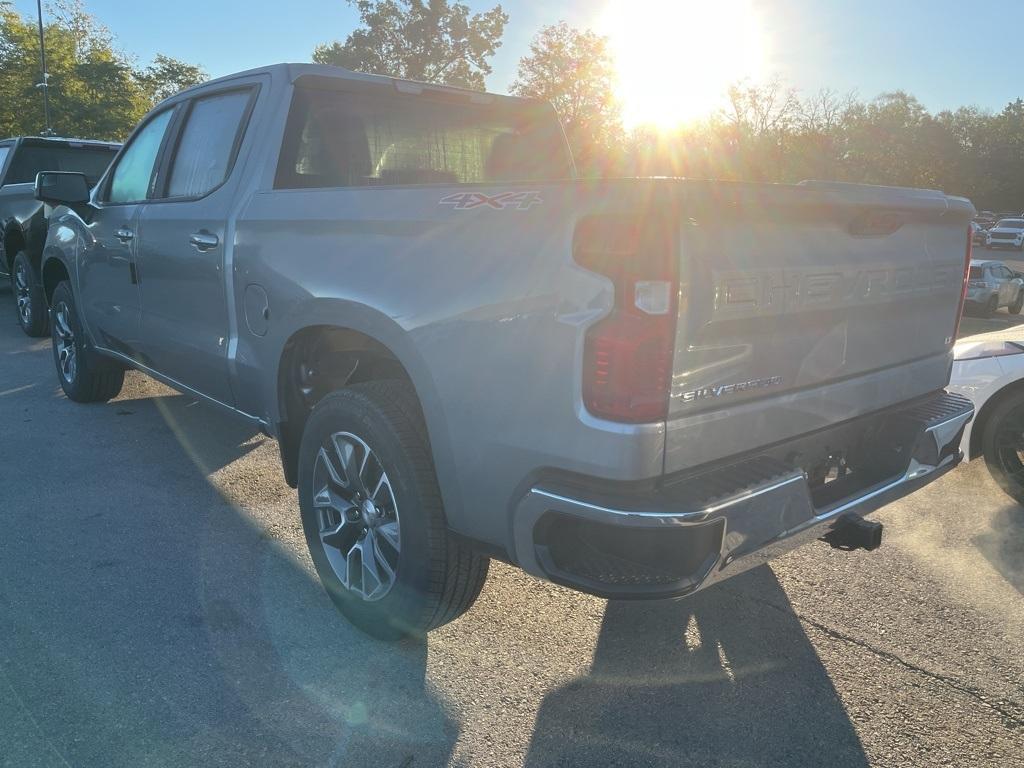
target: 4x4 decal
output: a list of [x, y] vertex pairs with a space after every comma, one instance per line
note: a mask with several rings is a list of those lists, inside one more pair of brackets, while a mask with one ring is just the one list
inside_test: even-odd
[[491, 209], [500, 210], [511, 208], [518, 210], [527, 210], [543, 201], [538, 191], [509, 191], [492, 195], [476, 192], [463, 192], [450, 195], [439, 200], [438, 205], [451, 205], [454, 210], [469, 210], [486, 206]]

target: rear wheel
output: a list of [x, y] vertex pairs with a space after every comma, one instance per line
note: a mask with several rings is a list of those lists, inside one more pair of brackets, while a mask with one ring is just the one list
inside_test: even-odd
[[982, 446], [986, 465], [992, 477], [1008, 495], [1020, 503], [1024, 504], [1024, 390], [1003, 397], [986, 419], [982, 435]]
[[14, 258], [11, 273], [12, 290], [15, 298], [17, 318], [20, 326], [25, 334], [32, 337], [45, 336], [47, 332], [48, 316], [43, 290], [29, 259], [25, 251], [19, 251]]
[[78, 402], [105, 402], [115, 397], [123, 386], [124, 368], [113, 361], [103, 357], [86, 345], [70, 284], [64, 280], [55, 289], [52, 297], [50, 321], [54, 360], [62, 389], [69, 399]]
[[983, 311], [983, 317], [989, 318], [994, 315], [998, 308], [998, 297], [993, 294], [988, 300], [984, 306]]
[[397, 381], [363, 383], [327, 395], [314, 408], [304, 428], [300, 450], [298, 487], [303, 527], [314, 565], [332, 601], [353, 624], [376, 638], [391, 639], [420, 634], [460, 617], [474, 603], [486, 579], [489, 560], [457, 541], [448, 533], [427, 437], [417, 401], [410, 385]]
[[1008, 312], [1012, 314], [1017, 315], [1021, 313], [1022, 309], [1024, 309], [1024, 288], [1020, 288], [1014, 301], [1008, 307]]

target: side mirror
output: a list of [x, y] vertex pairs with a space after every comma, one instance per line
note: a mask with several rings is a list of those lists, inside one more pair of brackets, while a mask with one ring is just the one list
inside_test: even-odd
[[37, 174], [34, 188], [35, 198], [50, 205], [65, 205], [71, 207], [89, 202], [90, 196], [89, 186], [84, 174], [75, 172], [42, 171]]

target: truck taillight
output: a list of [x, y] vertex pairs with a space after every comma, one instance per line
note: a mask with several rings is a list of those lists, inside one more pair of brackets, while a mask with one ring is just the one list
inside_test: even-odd
[[586, 334], [583, 364], [583, 397], [586, 408], [595, 416], [619, 422], [638, 423], [661, 421], [667, 417], [678, 313], [678, 264], [677, 241], [670, 219], [651, 216], [596, 216], [581, 221], [576, 228], [574, 243], [574, 260], [585, 268], [609, 278], [613, 282], [615, 298], [613, 310], [589, 329]]
[[969, 284], [970, 264], [972, 258], [973, 246], [973, 232], [969, 226], [967, 232], [965, 257], [960, 298], [953, 334], [950, 343], [952, 345], [956, 343]]

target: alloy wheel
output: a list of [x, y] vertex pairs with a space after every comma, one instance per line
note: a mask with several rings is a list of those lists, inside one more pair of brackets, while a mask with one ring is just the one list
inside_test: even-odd
[[32, 309], [31, 304], [31, 299], [28, 275], [24, 264], [20, 259], [15, 268], [14, 281], [15, 295], [18, 314], [23, 325], [28, 325], [31, 320]]
[[349, 432], [339, 432], [331, 435], [320, 448], [314, 467], [313, 484], [313, 506], [316, 511], [320, 540], [327, 558], [337, 578], [348, 591], [366, 601], [380, 600], [389, 593], [395, 582], [400, 551], [400, 532], [398, 510], [390, 480], [379, 459], [363, 439]]
[[54, 338], [61, 375], [68, 384], [74, 383], [77, 373], [77, 350], [75, 344], [75, 339], [70, 320], [70, 310], [66, 302], [59, 302], [54, 309]]

